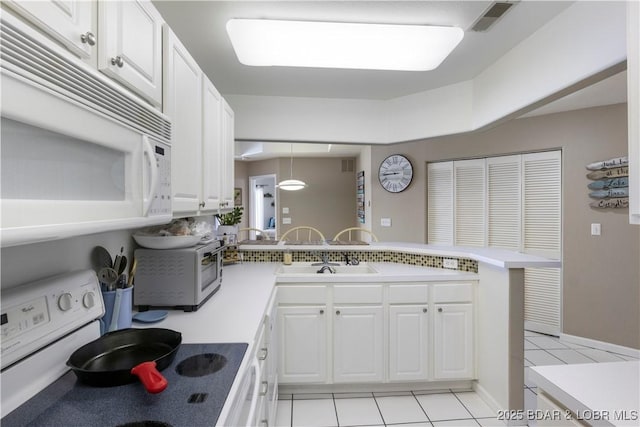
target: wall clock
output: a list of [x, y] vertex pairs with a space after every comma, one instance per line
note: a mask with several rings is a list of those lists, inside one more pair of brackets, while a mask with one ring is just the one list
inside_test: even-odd
[[379, 180], [384, 189], [390, 192], [397, 193], [404, 191], [411, 183], [413, 175], [413, 168], [411, 163], [405, 156], [398, 154], [388, 156], [380, 165], [379, 170]]

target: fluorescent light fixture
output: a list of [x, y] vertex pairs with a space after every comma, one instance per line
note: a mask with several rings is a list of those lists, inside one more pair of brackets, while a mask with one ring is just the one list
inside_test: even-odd
[[464, 37], [463, 29], [455, 27], [408, 25], [318, 22], [292, 21], [257, 19], [232, 19], [227, 22], [226, 28], [239, 61], [243, 64], [253, 66], [279, 66], [413, 71], [427, 71], [438, 67]]

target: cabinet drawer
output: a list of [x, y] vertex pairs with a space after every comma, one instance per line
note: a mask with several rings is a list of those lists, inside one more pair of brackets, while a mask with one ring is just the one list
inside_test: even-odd
[[362, 285], [358, 286], [344, 285], [336, 285], [334, 288], [334, 303], [338, 304], [343, 303], [360, 303], [365, 304], [378, 303], [382, 303], [383, 299], [383, 289], [382, 285]]
[[471, 283], [453, 283], [449, 284], [434, 284], [432, 290], [432, 299], [434, 303], [455, 302], [470, 302], [473, 298], [473, 289]]
[[280, 304], [325, 304], [327, 300], [326, 290], [326, 286], [310, 285], [302, 285], [298, 286], [281, 286], [278, 290], [278, 300]]
[[412, 303], [428, 303], [428, 285], [389, 285], [389, 303], [393, 304]]

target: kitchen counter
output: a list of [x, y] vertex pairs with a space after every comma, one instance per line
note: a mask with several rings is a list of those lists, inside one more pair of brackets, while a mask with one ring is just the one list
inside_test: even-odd
[[243, 251], [268, 250], [283, 250], [287, 249], [295, 251], [347, 251], [351, 252], [362, 251], [391, 251], [457, 258], [467, 258], [501, 268], [544, 267], [556, 268], [561, 267], [561, 261], [503, 249], [495, 248], [464, 247], [432, 245], [402, 242], [372, 242], [367, 245], [335, 245], [326, 243], [315, 245], [289, 245], [284, 242], [280, 242], [276, 245], [272, 244], [258, 245], [260, 244], [240, 245], [239, 249]]
[[[348, 274], [279, 274], [276, 279], [278, 283], [316, 283], [320, 282], [339, 283], [343, 282], [354, 283], [406, 282], [435, 281], [478, 280], [478, 274], [459, 270], [425, 267], [396, 263], [371, 263], [366, 263], [373, 267], [378, 273]], [[345, 269], [349, 269], [348, 265]]]
[[629, 361], [626, 362], [598, 363], [531, 367], [529, 378], [537, 384], [539, 390], [550, 396], [574, 414], [579, 421], [581, 419], [592, 425], [612, 426], [640, 426], [640, 361]]
[[[219, 291], [195, 312], [186, 312], [170, 309], [167, 318], [158, 323], [148, 324], [134, 322], [133, 326], [141, 328], [150, 327], [168, 328], [182, 332], [184, 343], [215, 343], [244, 342], [250, 344], [239, 371], [244, 372], [250, 362], [248, 358], [252, 352], [255, 339], [267, 310], [276, 282], [275, 272], [280, 263], [243, 263], [224, 266], [222, 285]], [[376, 276], [375, 280], [388, 282], [392, 281], [477, 280], [477, 274], [453, 270], [447, 270], [388, 263], [373, 263], [379, 274], [366, 274], [367, 278]], [[235, 380], [219, 420], [223, 420], [228, 416], [229, 404], [238, 392], [240, 375]], [[326, 274], [310, 275], [314, 281], [316, 276], [323, 281], [331, 280], [332, 275]], [[340, 282], [349, 282], [349, 275], [340, 277]], [[289, 280], [284, 276], [279, 276], [278, 281]], [[365, 280], [353, 276], [352, 281]], [[303, 282], [299, 277], [291, 281]]]

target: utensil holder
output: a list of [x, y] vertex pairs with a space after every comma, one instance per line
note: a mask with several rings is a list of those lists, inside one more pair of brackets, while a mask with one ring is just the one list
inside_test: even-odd
[[[100, 320], [101, 334], [104, 334], [109, 331], [112, 321], [114, 311], [118, 312], [115, 330], [130, 328], [132, 324], [132, 295], [133, 287], [128, 287], [114, 291], [102, 291], [102, 295], [105, 307], [105, 314]], [[119, 310], [115, 310], [116, 292], [120, 292]]]

